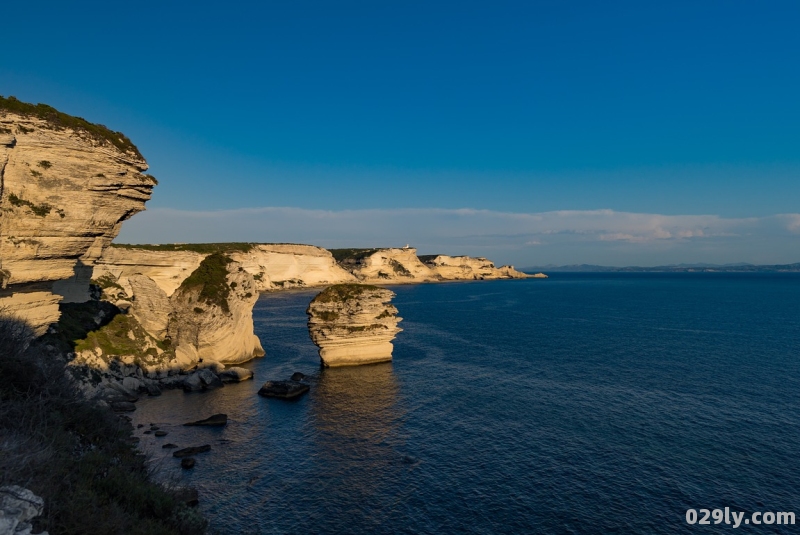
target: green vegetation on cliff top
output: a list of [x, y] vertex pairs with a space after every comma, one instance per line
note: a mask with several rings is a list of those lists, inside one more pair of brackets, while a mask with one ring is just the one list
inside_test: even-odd
[[353, 263], [357, 262], [381, 250], [380, 248], [367, 248], [363, 249], [351, 248], [345, 249], [329, 249], [335, 260], [340, 263], [344, 263], [348, 262]]
[[304, 246], [307, 244], [302, 244], [283, 242], [220, 242], [216, 243], [176, 243], [154, 244], [133, 244], [113, 243], [109, 246], [116, 248], [132, 250], [159, 251], [169, 252], [174, 251], [188, 251], [203, 254], [221, 253], [225, 254], [237, 252], [249, 252], [255, 247], [259, 245], [279, 245]]
[[431, 262], [437, 257], [441, 255], [418, 255], [419, 260], [423, 263], [426, 264]]
[[224, 242], [222, 243], [190, 243], [168, 244], [123, 244], [111, 243], [112, 247], [123, 249], [131, 249], [153, 251], [189, 251], [204, 254], [242, 252], [248, 252], [257, 244], [245, 242]]
[[107, 141], [123, 152], [136, 154], [139, 158], [143, 158], [137, 147], [121, 132], [115, 132], [103, 125], [91, 123], [84, 119], [63, 113], [48, 105], [39, 103], [35, 105], [23, 102], [12, 96], [5, 98], [0, 94], [0, 111], [6, 111], [26, 116], [36, 117], [46, 121], [56, 128], [69, 128], [86, 132], [93, 138], [100, 141]]
[[338, 284], [330, 286], [324, 290], [313, 299], [312, 303], [342, 302], [355, 298], [368, 291], [381, 290], [379, 286], [359, 284], [348, 283], [344, 284]]
[[200, 288], [198, 300], [214, 305], [218, 305], [225, 313], [230, 313], [227, 301], [231, 288], [227, 282], [228, 271], [226, 266], [233, 260], [220, 253], [216, 252], [206, 257], [192, 274], [184, 280], [180, 286], [178, 291], [189, 291]]

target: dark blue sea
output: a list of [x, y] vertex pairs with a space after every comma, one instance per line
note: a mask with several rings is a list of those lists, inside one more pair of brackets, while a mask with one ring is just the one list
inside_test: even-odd
[[[391, 364], [322, 370], [307, 331], [305, 309], [315, 291], [263, 295], [255, 306], [255, 326], [268, 356], [248, 364], [257, 379], [199, 395], [173, 391], [139, 402], [133, 423], [155, 423], [170, 433], [166, 438], [140, 435], [159, 476], [199, 488], [202, 508], [216, 533], [255, 534], [645, 533], [796, 533], [800, 531], [800, 276], [793, 274], [552, 274], [549, 279], [393, 286], [402, 321]], [[724, 508], [745, 513], [793, 511], [798, 517], [796, 526], [760, 525], [687, 525], [686, 510]], [[310, 394], [296, 402], [260, 398], [255, 393], [265, 380], [286, 378], [297, 370], [313, 377]], [[211, 452], [199, 455], [195, 469], [185, 472], [161, 445], [168, 441], [183, 446], [211, 443]], [[220, 412], [229, 414], [229, 424], [223, 429], [186, 428], [179, 424]]]

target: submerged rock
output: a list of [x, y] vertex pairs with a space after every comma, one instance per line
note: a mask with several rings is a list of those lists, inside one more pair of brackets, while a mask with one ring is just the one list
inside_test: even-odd
[[211, 416], [205, 419], [200, 420], [183, 424], [185, 426], [223, 426], [227, 424], [227, 415], [222, 413]]
[[190, 469], [194, 467], [196, 462], [194, 458], [190, 457], [186, 457], [181, 460], [181, 467], [184, 469]]
[[306, 377], [305, 375], [299, 372], [294, 372], [290, 378], [290, 380], [295, 381], [303, 381]]
[[157, 437], [163, 437], [167, 435], [168, 433], [165, 431], [162, 430], [158, 430], [154, 432], [154, 435]]
[[169, 443], [162, 445], [162, 448], [165, 449], [173, 449], [178, 447], [178, 446], [172, 443]]
[[189, 457], [195, 455], [199, 453], [207, 452], [211, 450], [211, 446], [207, 444], [201, 446], [193, 447], [189, 447], [177, 450], [173, 452], [173, 456], [177, 458]]
[[268, 381], [264, 383], [258, 392], [259, 396], [287, 399], [291, 399], [296, 398], [309, 391], [309, 385], [297, 381], [289, 380], [287, 381]]
[[365, 364], [387, 361], [391, 360], [393, 348], [392, 341], [401, 330], [397, 325], [402, 318], [397, 316], [397, 309], [389, 303], [395, 295], [392, 291], [375, 286], [352, 284], [340, 284], [328, 287], [311, 301], [307, 310], [309, 317], [308, 327], [312, 341], [319, 347], [320, 358], [325, 366], [341, 366]]

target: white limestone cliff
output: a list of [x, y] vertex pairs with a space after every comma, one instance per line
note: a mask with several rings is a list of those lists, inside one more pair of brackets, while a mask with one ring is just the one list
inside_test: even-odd
[[[240, 264], [221, 254], [208, 255], [169, 297], [154, 280], [145, 275], [137, 274], [115, 280], [110, 273], [97, 280], [103, 287], [103, 297], [124, 311], [109, 324], [89, 334], [85, 340], [78, 341], [72, 366], [87, 366], [107, 374], [113, 371], [121, 378], [136, 372], [135, 365], [152, 378], [193, 369], [202, 363], [217, 363], [222, 370], [225, 364], [237, 364], [265, 354], [260, 341], [254, 333], [252, 310], [258, 295], [254, 279]], [[120, 371], [112, 368], [114, 360], [131, 367]]]
[[402, 318], [397, 316], [397, 309], [389, 303], [395, 294], [389, 290], [375, 286], [356, 284], [339, 284], [327, 288], [312, 300], [307, 310], [309, 317], [308, 327], [312, 341], [320, 348], [319, 352], [323, 365], [330, 367], [367, 364], [391, 360], [393, 348], [392, 341], [401, 330], [397, 325]]
[[151, 279], [164, 291], [167, 296], [171, 296], [180, 285], [190, 274], [196, 270], [204, 258], [209, 255], [191, 251], [164, 251], [112, 246], [105, 250], [102, 256], [94, 265], [92, 278], [96, 280], [102, 277], [110, 275], [125, 288], [129, 277], [135, 275], [144, 275]]
[[[322, 248], [308, 245], [276, 244], [248, 244], [244, 247], [225, 249], [225, 243], [219, 248], [233, 260], [240, 263], [244, 269], [254, 277], [257, 291], [266, 291], [318, 286], [355, 281], [355, 276], [337, 264], [330, 252]], [[175, 251], [168, 248], [149, 249], [144, 246], [110, 246], [94, 266], [93, 279], [110, 275], [125, 288], [130, 276], [140, 274], [151, 278], [169, 297], [210, 253], [191, 250], [191, 244]]]
[[414, 248], [388, 248], [384, 249], [364, 250], [350, 250], [353, 254], [342, 257], [339, 263], [353, 274], [359, 282], [374, 284], [431, 282], [443, 280], [440, 276], [420, 261]]
[[148, 166], [136, 149], [123, 135], [41, 106], [36, 107], [0, 97], [0, 287], [0, 309], [27, 321], [41, 335], [59, 316], [58, 302], [65, 296], [70, 300], [88, 299], [88, 282], [92, 265], [118, 233], [123, 222], [143, 209], [157, 181], [144, 173]]
[[498, 268], [488, 259], [480, 257], [438, 255], [434, 257], [424, 257], [427, 266], [445, 280], [481, 280], [513, 278], [528, 278], [527, 274], [515, 270], [513, 266], [502, 266]]
[[241, 263], [245, 270], [257, 278], [259, 290], [276, 290], [310, 286], [319, 286], [354, 281], [356, 277], [338, 265], [329, 251], [319, 247], [308, 245], [282, 244], [256, 244], [247, 252], [235, 251], [230, 254], [231, 258]]
[[[254, 279], [240, 264], [220, 254], [208, 256], [191, 277], [185, 280], [170, 298], [172, 308], [168, 328], [168, 335], [179, 356], [180, 365], [183, 369], [193, 366], [201, 359], [214, 361], [224, 364], [242, 363], [265, 354], [258, 337], [254, 333], [252, 311], [259, 294]], [[190, 358], [195, 352], [197, 359]]]

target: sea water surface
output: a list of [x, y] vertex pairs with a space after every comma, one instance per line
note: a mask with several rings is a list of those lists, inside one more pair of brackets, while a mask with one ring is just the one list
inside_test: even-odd
[[[175, 391], [139, 402], [133, 423], [155, 423], [170, 433], [161, 439], [139, 433], [159, 475], [199, 488], [203, 510], [216, 533], [268, 534], [299, 533], [648, 533], [730, 533], [732, 525], [687, 526], [686, 509], [725, 508], [741, 511], [794, 511], [800, 519], [800, 276], [792, 274], [552, 274], [549, 279], [393, 286], [404, 331], [396, 337], [393, 363], [323, 370], [307, 331], [305, 309], [316, 291], [262, 295], [254, 310], [255, 328], [268, 355], [246, 365], [255, 372], [255, 380], [196, 395]], [[297, 370], [311, 376], [311, 394], [292, 402], [257, 397], [256, 392], [265, 380], [286, 378]], [[198, 455], [196, 468], [185, 472], [161, 445], [168, 441], [183, 446], [211, 444], [211, 452]], [[179, 424], [220, 412], [229, 414], [226, 428], [189, 428]], [[800, 526], [740, 526], [734, 533], [798, 533]]]

